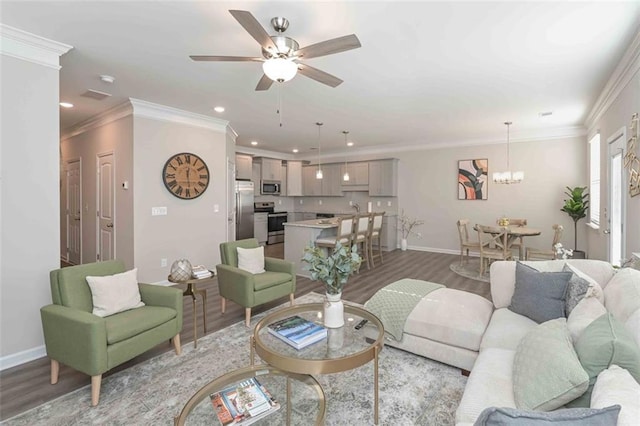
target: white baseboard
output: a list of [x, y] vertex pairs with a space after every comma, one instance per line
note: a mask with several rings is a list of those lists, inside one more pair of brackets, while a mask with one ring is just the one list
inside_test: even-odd
[[1, 357], [0, 358], [0, 371], [10, 368], [35, 360], [46, 356], [46, 349], [44, 345], [16, 353]]

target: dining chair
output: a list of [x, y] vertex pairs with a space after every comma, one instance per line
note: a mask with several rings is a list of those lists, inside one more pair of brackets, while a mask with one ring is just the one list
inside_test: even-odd
[[485, 260], [487, 263], [487, 269], [491, 260], [508, 260], [512, 259], [512, 255], [509, 244], [509, 231], [507, 227], [484, 226], [477, 224], [475, 227], [478, 233], [478, 239], [480, 243], [480, 275], [483, 275], [485, 270]]
[[[522, 260], [525, 256], [525, 251], [524, 253], [525, 248], [523, 238], [524, 237], [520, 236], [511, 241], [510, 248], [518, 248], [518, 253], [519, 259]], [[509, 222], [509, 226], [514, 226], [523, 227], [527, 226], [527, 219], [513, 218], [507, 218], [508, 222]], [[497, 224], [499, 224], [501, 219], [497, 219]]]
[[469, 250], [479, 251], [480, 247], [480, 241], [471, 241], [469, 237], [468, 227], [469, 219], [460, 219], [456, 222], [458, 230], [460, 243], [460, 263], [462, 266], [464, 259], [464, 253], [465, 249], [466, 251], [467, 262], [469, 258]]
[[[375, 267], [375, 258], [379, 258], [381, 264], [383, 263], [382, 250], [382, 245], [381, 238], [382, 232], [383, 218], [386, 212], [382, 212], [378, 213], [373, 213], [372, 218], [370, 222], [370, 229], [369, 248], [368, 248], [370, 256], [372, 266]], [[373, 244], [376, 239], [377, 249], [378, 254], [374, 254]]]
[[337, 224], [337, 235], [335, 236], [320, 237], [315, 240], [315, 245], [318, 247], [334, 248], [339, 240], [342, 246], [351, 247], [353, 243], [353, 234], [354, 216], [342, 216], [337, 218], [336, 222]]
[[362, 247], [362, 253], [366, 259], [367, 269], [371, 268], [369, 255], [370, 235], [371, 230], [370, 223], [372, 219], [372, 215], [368, 213], [357, 215], [355, 219], [353, 234], [353, 244], [357, 244], [358, 248]]
[[557, 254], [555, 249], [555, 245], [559, 243], [563, 232], [563, 225], [555, 224], [551, 227], [554, 231], [554, 235], [552, 244], [550, 249], [541, 249], [529, 247], [526, 248], [526, 261], [532, 258], [543, 259], [549, 259], [553, 260], [557, 258]]

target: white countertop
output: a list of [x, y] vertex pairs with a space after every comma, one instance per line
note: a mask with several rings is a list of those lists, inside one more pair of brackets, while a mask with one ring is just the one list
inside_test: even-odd
[[330, 228], [337, 227], [335, 221], [328, 219], [312, 219], [314, 220], [309, 220], [294, 222], [288, 222], [284, 223], [284, 226], [289, 226], [306, 227], [313, 228], [326, 229]]

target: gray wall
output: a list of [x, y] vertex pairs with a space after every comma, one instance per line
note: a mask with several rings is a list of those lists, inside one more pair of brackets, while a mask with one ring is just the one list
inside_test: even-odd
[[[140, 282], [156, 282], [166, 280], [173, 260], [187, 258], [194, 264], [203, 264], [212, 269], [219, 261], [219, 243], [226, 241], [226, 186], [227, 140], [225, 127], [216, 130], [179, 123], [134, 116], [134, 134], [133, 163], [134, 177], [133, 181], [134, 207], [134, 256]], [[191, 152], [198, 155], [207, 163], [210, 174], [210, 182], [205, 194], [193, 200], [182, 200], [172, 195], [165, 187], [161, 178], [162, 169], [168, 157], [181, 152]], [[151, 216], [151, 207], [167, 207], [167, 216]], [[161, 258], [169, 259], [167, 267], [161, 267]], [[219, 205], [219, 212], [214, 212], [214, 204]]]
[[[81, 159], [82, 175], [82, 263], [96, 262], [97, 215], [96, 217], [97, 205], [96, 193], [97, 183], [97, 156], [102, 153], [113, 152], [115, 165], [115, 228], [116, 238], [115, 257], [124, 261], [128, 268], [132, 268], [134, 264], [133, 245], [133, 190], [124, 190], [121, 183], [128, 180], [132, 185], [133, 171], [133, 117], [129, 115], [64, 140], [60, 142], [63, 168], [68, 160]], [[61, 237], [64, 248], [61, 255], [66, 256], [66, 239], [67, 235], [65, 215], [66, 178], [64, 172], [61, 184]]]
[[52, 302], [49, 287], [49, 271], [58, 268], [60, 263], [59, 202], [59, 70], [3, 55], [1, 59], [0, 85], [2, 89], [0, 136], [1, 143], [0, 210], [1, 235], [0, 240], [0, 357], [19, 356], [22, 351], [37, 350], [43, 343], [39, 308]]

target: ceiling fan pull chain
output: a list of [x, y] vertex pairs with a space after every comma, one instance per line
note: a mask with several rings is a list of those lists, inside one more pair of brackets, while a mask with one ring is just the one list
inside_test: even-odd
[[283, 127], [282, 118], [282, 84], [278, 84], [278, 107], [277, 112], [279, 116], [279, 127]]

